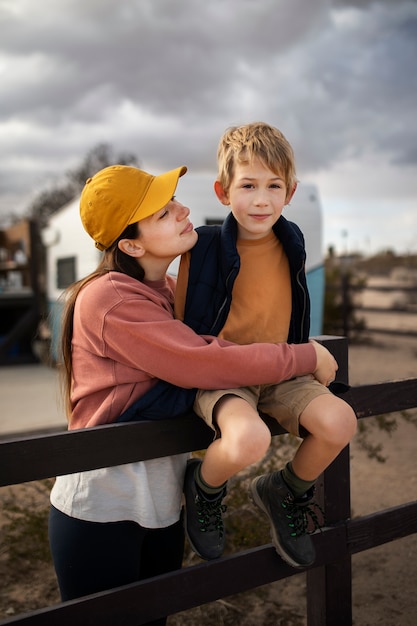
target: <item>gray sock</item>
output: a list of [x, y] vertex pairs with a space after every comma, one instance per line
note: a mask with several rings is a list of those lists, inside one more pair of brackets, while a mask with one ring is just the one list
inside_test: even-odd
[[285, 482], [289, 488], [296, 498], [303, 495], [314, 485], [316, 481], [307, 481], [303, 480], [296, 475], [292, 467], [292, 463], [288, 462], [282, 471], [282, 476]]
[[223, 491], [227, 483], [225, 483], [219, 486], [212, 486], [207, 484], [204, 480], [201, 475], [201, 464], [198, 464], [196, 468], [194, 477], [198, 488], [202, 493], [202, 495], [206, 496], [210, 499], [216, 499], [216, 496], [220, 495]]

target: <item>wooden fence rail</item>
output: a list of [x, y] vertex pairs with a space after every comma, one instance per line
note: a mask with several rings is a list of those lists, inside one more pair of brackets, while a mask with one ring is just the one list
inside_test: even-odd
[[[291, 568], [278, 557], [272, 545], [265, 545], [214, 561], [206, 562], [174, 572], [1, 621], [0, 625], [69, 626], [78, 623], [88, 626], [133, 626], [298, 574], [300, 570]], [[192, 414], [174, 420], [110, 425], [84, 430], [7, 440], [0, 443], [0, 486], [14, 484], [74, 472], [206, 448], [211, 440], [211, 431]], [[356, 519], [350, 520], [350, 486], [349, 451], [347, 447], [326, 471], [318, 482], [317, 494], [326, 511], [326, 529], [313, 536], [318, 556], [314, 565], [307, 569], [307, 626], [350, 626], [352, 622], [352, 586], [351, 555], [417, 532], [417, 501]], [[354, 409], [359, 419], [417, 407], [417, 378], [351, 388], [342, 396]], [[339, 363], [338, 380], [347, 383], [347, 342], [346, 338], [322, 337], [321, 341], [333, 352]], [[274, 435], [282, 434], [282, 429], [273, 420], [265, 419]]]
[[[326, 292], [331, 292], [340, 294], [341, 309], [341, 318], [338, 323], [335, 319], [331, 322], [332, 332], [343, 334], [345, 337], [350, 338], [355, 328], [351, 328], [352, 322], [351, 316], [352, 312], [375, 313], [395, 313], [400, 322], [401, 317], [416, 315], [415, 301], [417, 290], [416, 286], [396, 285], [375, 285], [367, 286], [353, 283], [350, 275], [346, 273], [341, 275], [339, 284], [326, 283]], [[392, 306], [388, 309], [380, 306], [365, 306], [353, 300], [354, 293], [366, 292], [366, 291], [410, 294], [410, 301], [412, 300], [413, 304], [399, 306], [399, 305]], [[366, 325], [364, 329], [367, 332], [401, 336], [417, 337], [417, 323], [414, 328], [406, 327], [391, 328], [383, 327], [374, 328]]]

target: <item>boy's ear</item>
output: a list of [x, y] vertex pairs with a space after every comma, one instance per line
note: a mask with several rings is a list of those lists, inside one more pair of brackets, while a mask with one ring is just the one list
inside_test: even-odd
[[296, 182], [293, 187], [291, 191], [290, 189], [287, 194], [286, 200], [286, 204], [288, 204], [290, 203], [293, 196], [297, 188], [297, 182]]
[[133, 257], [138, 258], [142, 257], [146, 250], [139, 244], [137, 240], [127, 239], [121, 239], [118, 243], [118, 248], [123, 252], [128, 255]]
[[216, 180], [214, 184], [214, 188], [216, 195], [219, 200], [223, 205], [227, 206], [231, 203], [230, 202], [228, 198], [228, 194], [225, 191], [222, 185], [219, 181]]

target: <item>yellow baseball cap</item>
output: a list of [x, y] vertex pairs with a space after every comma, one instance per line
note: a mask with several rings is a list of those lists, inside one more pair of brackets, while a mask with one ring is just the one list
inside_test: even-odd
[[93, 239], [97, 248], [103, 250], [109, 248], [117, 239], [128, 225], [132, 224], [152, 215], [166, 205], [173, 196], [180, 177], [186, 173], [187, 168], [183, 166], [159, 175], [155, 176], [134, 167], [122, 165], [113, 165], [103, 169], [87, 180], [80, 198], [80, 212], [81, 220], [86, 231]]

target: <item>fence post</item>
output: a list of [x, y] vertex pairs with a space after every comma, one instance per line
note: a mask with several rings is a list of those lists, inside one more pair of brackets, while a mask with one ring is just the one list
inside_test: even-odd
[[[347, 539], [346, 528], [341, 524], [339, 537], [340, 547], [340, 552], [345, 552], [345, 558], [328, 565], [312, 569], [307, 571], [307, 626], [352, 626], [352, 579], [351, 557], [347, 549]], [[324, 473], [317, 484], [317, 499], [323, 503], [325, 510], [327, 525], [342, 522], [350, 518], [350, 473], [349, 446], [347, 446]], [[334, 342], [329, 337], [321, 342], [333, 353], [339, 364], [338, 380], [348, 383], [348, 338], [339, 338]]]
[[350, 281], [348, 272], [346, 268], [342, 269], [341, 279], [342, 315], [343, 333], [345, 337], [350, 338], [350, 321], [349, 317], [350, 313]]

